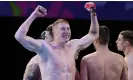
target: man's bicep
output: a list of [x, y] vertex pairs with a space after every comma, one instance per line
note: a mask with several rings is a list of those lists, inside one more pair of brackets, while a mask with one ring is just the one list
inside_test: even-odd
[[81, 60], [80, 69], [80, 74], [81, 80], [88, 80], [88, 75], [87, 77], [88, 73], [87, 70], [88, 72], [87, 67], [87, 66], [84, 59]]
[[41, 49], [42, 46], [41, 41], [42, 40], [37, 40], [31, 37], [27, 36], [26, 37], [18, 39], [18, 42], [24, 47], [28, 50], [31, 51], [35, 52], [36, 51], [40, 49]]
[[78, 43], [78, 49], [81, 50], [85, 49], [86, 48], [93, 43], [93, 42], [96, 38], [96, 37], [90, 34], [88, 34], [86, 35], [80, 39], [79, 40], [77, 43]]

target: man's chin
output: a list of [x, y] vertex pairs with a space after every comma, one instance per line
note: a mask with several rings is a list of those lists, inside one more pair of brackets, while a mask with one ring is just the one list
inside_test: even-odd
[[122, 49], [118, 48], [118, 51], [124, 51]]
[[64, 43], [66, 43], [70, 40], [68, 39], [63, 40]]
[[66, 40], [63, 42], [68, 42], [70, 40]]

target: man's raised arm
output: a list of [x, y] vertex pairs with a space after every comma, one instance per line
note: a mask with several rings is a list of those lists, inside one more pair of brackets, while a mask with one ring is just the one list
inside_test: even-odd
[[46, 15], [47, 13], [46, 14], [46, 9], [41, 6], [37, 6], [37, 7], [34, 11], [28, 18], [19, 28], [15, 34], [15, 39], [24, 47], [29, 50], [34, 52], [40, 49], [41, 49], [42, 45], [40, 40], [37, 40], [32, 38], [28, 36], [26, 36], [27, 33], [32, 22], [38, 17], [42, 17]]
[[[80, 39], [76, 41], [78, 42], [75, 42], [79, 44], [76, 46], [78, 46], [78, 50], [81, 50], [86, 48], [95, 40], [99, 37], [99, 24], [97, 19], [96, 10], [95, 4], [92, 2], [88, 2], [90, 3], [86, 3], [85, 7], [90, 13], [91, 19], [91, 23], [89, 33]], [[88, 5], [89, 5], [89, 6], [88, 7]]]

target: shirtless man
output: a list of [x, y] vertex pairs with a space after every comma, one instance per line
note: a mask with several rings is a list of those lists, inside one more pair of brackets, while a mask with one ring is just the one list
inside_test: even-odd
[[108, 44], [110, 36], [110, 34], [109, 29], [105, 26], [100, 26], [99, 33], [99, 38], [93, 43], [96, 50], [95, 52], [87, 55], [82, 58], [81, 63], [81, 80], [127, 80], [127, 68], [124, 58], [120, 55], [109, 50], [108, 48]]
[[59, 19], [53, 23], [52, 29], [54, 38], [53, 42], [48, 44], [45, 40], [42, 40], [34, 39], [26, 35], [32, 22], [38, 17], [46, 15], [46, 9], [41, 6], [38, 6], [35, 10], [30, 16], [20, 27], [15, 34], [15, 39], [23, 46], [30, 51], [37, 53], [41, 59], [39, 65], [41, 73], [42, 80], [75, 80], [75, 74], [76, 70], [75, 65], [75, 57], [74, 59], [75, 53], [79, 50], [81, 50], [81, 48], [87, 45], [89, 46], [94, 40], [98, 38], [99, 34], [99, 25], [97, 19], [96, 13], [92, 10], [94, 9], [87, 9], [91, 14], [91, 24], [90, 29], [87, 35], [86, 35], [80, 39], [74, 39], [69, 41], [71, 34], [69, 23], [65, 20], [63, 19]]
[[121, 51], [123, 51], [125, 55], [125, 59], [127, 63], [128, 69], [128, 80], [133, 80], [133, 31], [129, 30], [125, 30], [121, 32], [120, 33], [116, 42], [118, 50]]
[[[26, 67], [24, 75], [23, 80], [42, 80], [41, 77], [40, 69], [39, 66], [39, 62], [38, 64], [39, 60], [39, 56], [37, 55], [36, 55], [32, 58], [31, 59], [28, 63]], [[53, 38], [52, 29], [52, 25], [49, 25], [46, 29], [46, 30], [42, 32], [40, 37], [41, 39], [45, 39], [48, 43], [52, 42]], [[78, 70], [76, 71], [75, 80], [80, 80], [80, 76]], [[76, 59], [79, 57], [74, 58]], [[78, 54], [77, 52], [76, 54]]]
[[[38, 64], [40, 57], [37, 55], [36, 55], [32, 58], [31, 59], [28, 63], [26, 67], [25, 72], [23, 78], [23, 80], [42, 80], [41, 77], [40, 69], [39, 66], [39, 62]], [[43, 31], [40, 37], [41, 39], [45, 39], [48, 43], [51, 42], [52, 42], [53, 38], [52, 30], [52, 26], [50, 25], [45, 29], [47, 30]]]

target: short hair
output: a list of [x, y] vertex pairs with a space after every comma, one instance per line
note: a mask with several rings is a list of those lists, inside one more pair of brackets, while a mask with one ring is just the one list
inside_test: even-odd
[[48, 26], [45, 31], [42, 32], [40, 36], [41, 39], [45, 39], [45, 35], [46, 31], [48, 31], [50, 36], [54, 37], [53, 36], [52, 29], [52, 24]]
[[121, 31], [120, 33], [123, 37], [124, 40], [129, 41], [130, 45], [133, 46], [133, 31], [129, 30], [123, 30], [125, 31]]
[[53, 23], [53, 27], [58, 24], [61, 23], [65, 23], [69, 24], [67, 20], [63, 19], [59, 19], [57, 20]]
[[110, 39], [110, 32], [107, 26], [100, 26], [99, 29], [99, 36], [98, 41], [99, 39], [99, 44], [104, 45], [108, 44], [108, 43]]

